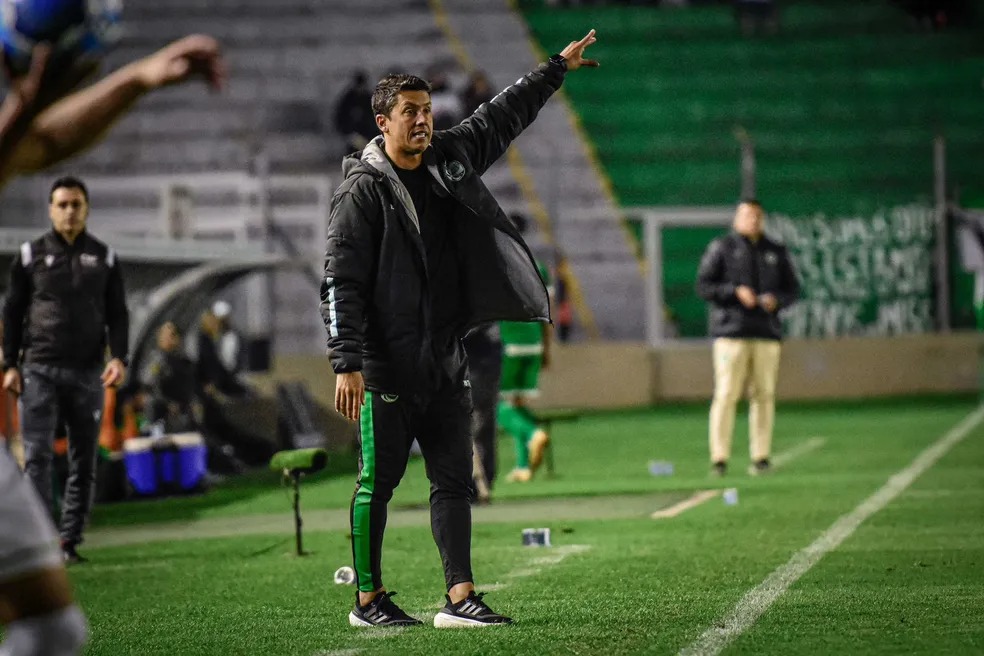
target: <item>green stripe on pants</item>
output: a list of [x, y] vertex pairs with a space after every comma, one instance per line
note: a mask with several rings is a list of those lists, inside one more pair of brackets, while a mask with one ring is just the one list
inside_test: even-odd
[[376, 468], [373, 417], [372, 392], [365, 391], [365, 403], [361, 411], [360, 422], [362, 466], [358, 482], [358, 489], [353, 500], [352, 517], [352, 533], [354, 558], [359, 590], [365, 592], [374, 591], [371, 556], [370, 503], [374, 489]]

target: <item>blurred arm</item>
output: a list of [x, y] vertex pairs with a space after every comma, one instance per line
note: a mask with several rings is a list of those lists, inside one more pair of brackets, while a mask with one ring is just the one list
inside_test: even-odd
[[724, 279], [725, 268], [724, 263], [724, 249], [721, 241], [715, 240], [708, 248], [704, 254], [699, 266], [696, 286], [698, 295], [706, 301], [719, 304], [733, 304], [738, 302], [736, 296], [736, 286]]
[[27, 125], [12, 123], [12, 138], [19, 130], [22, 134], [13, 145], [9, 160], [0, 167], [0, 183], [14, 175], [39, 171], [81, 152], [101, 140], [116, 121], [128, 112], [137, 100], [149, 91], [185, 81], [193, 76], [201, 75], [215, 88], [220, 87], [225, 75], [217, 42], [209, 37], [196, 35], [179, 40], [147, 57], [125, 66], [87, 88], [57, 100], [31, 120], [30, 113], [22, 113], [19, 121], [30, 120]]

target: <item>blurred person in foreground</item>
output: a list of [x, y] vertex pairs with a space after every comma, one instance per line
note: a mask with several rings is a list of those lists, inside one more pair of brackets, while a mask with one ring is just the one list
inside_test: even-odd
[[420, 441], [430, 485], [431, 528], [445, 569], [446, 603], [433, 619], [436, 628], [477, 627], [510, 623], [511, 619], [493, 611], [475, 591], [471, 565], [471, 502], [474, 497], [470, 418], [472, 403], [461, 337], [472, 326], [498, 320], [549, 322], [549, 299], [529, 249], [480, 177], [533, 120], [570, 71], [598, 64], [581, 56], [595, 40], [593, 30], [514, 83], [457, 126], [435, 133], [429, 83], [414, 75], [389, 75], [377, 84], [372, 103], [381, 133], [358, 155], [343, 160], [344, 180], [332, 198], [321, 303], [330, 360], [336, 376], [335, 408], [344, 416], [359, 423], [360, 469], [351, 510], [353, 558], [358, 592], [348, 621], [355, 627], [404, 626], [422, 623], [399, 608], [382, 582], [381, 557], [388, 502], [403, 476], [414, 436]]
[[[24, 446], [19, 424], [19, 410], [15, 395], [3, 389], [0, 393], [0, 438], [3, 442], [7, 450], [23, 471], [24, 465]], [[0, 345], [3, 340], [3, 322], [0, 318]], [[0, 349], [0, 361], [2, 361], [2, 349]]]
[[701, 260], [697, 280], [697, 292], [710, 306], [710, 333], [713, 338], [714, 394], [710, 412], [709, 436], [712, 473], [720, 476], [726, 473], [730, 456], [737, 401], [749, 387], [750, 474], [757, 475], [769, 471], [775, 408], [775, 394], [780, 359], [782, 330], [779, 312], [795, 303], [799, 294], [799, 282], [786, 247], [764, 235], [765, 213], [760, 203], [752, 198], [740, 202], [736, 211], [731, 232], [710, 242]]
[[[28, 73], [12, 79], [0, 108], [0, 186], [15, 176], [41, 171], [92, 146], [147, 92], [201, 76], [217, 89], [225, 77], [217, 43], [209, 37], [196, 35], [181, 39], [147, 57], [128, 64], [84, 89], [76, 90], [95, 70], [91, 66], [52, 65], [52, 48], [45, 43], [36, 47]], [[19, 656], [74, 656], [80, 652], [87, 636], [86, 618], [75, 603], [56, 529], [39, 496], [6, 452], [0, 449], [0, 623], [4, 628], [4, 639], [0, 646], [0, 654]], [[4, 388], [18, 393], [23, 384], [18, 368], [21, 354], [13, 348], [8, 323], [4, 339]], [[114, 376], [121, 378], [122, 371], [114, 366]]]

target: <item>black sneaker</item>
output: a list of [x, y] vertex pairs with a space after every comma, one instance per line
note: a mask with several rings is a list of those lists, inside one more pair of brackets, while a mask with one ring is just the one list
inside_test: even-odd
[[447, 604], [434, 616], [434, 627], [441, 628], [478, 627], [496, 625], [510, 624], [514, 621], [510, 618], [494, 612], [489, 607], [482, 599], [485, 593], [476, 594], [473, 590], [467, 598], [456, 604], [451, 602], [450, 597], [446, 596]]
[[390, 598], [396, 594], [395, 592], [381, 592], [367, 606], [359, 606], [357, 593], [355, 609], [349, 613], [349, 624], [354, 627], [394, 627], [420, 625], [421, 621], [408, 615], [393, 602]]
[[713, 463], [711, 471], [711, 475], [717, 477], [721, 477], [725, 475], [727, 471], [727, 463], [723, 461]]
[[768, 473], [771, 467], [770, 463], [768, 459], [762, 459], [757, 461], [749, 466], [748, 471], [749, 475], [756, 476]]
[[82, 564], [89, 561], [88, 559], [82, 556], [77, 552], [76, 545], [71, 543], [61, 543], [61, 549], [64, 563], [67, 565], [73, 565]]

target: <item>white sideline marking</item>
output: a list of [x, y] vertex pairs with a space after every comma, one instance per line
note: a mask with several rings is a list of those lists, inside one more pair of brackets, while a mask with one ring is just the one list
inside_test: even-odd
[[702, 504], [711, 499], [722, 494], [722, 490], [704, 490], [696, 493], [690, 497], [671, 506], [654, 512], [650, 515], [652, 519], [662, 519], [675, 517], [690, 509]]
[[508, 583], [495, 582], [497, 583], [488, 584], [479, 586], [482, 592], [493, 592], [498, 591], [504, 589], [508, 587]]
[[913, 483], [915, 479], [931, 467], [955, 445], [964, 439], [984, 418], [984, 406], [978, 408], [923, 451], [905, 468], [896, 473], [877, 491], [850, 512], [836, 520], [825, 532], [810, 545], [796, 553], [785, 563], [771, 573], [764, 581], [744, 595], [732, 612], [718, 620], [692, 644], [680, 651], [681, 655], [716, 655], [753, 625], [785, 591], [814, 566], [825, 555], [839, 546], [867, 519], [882, 509]]
[[821, 447], [825, 444], [826, 440], [821, 437], [813, 437], [777, 455], [772, 458], [772, 463], [773, 468], [783, 467], [793, 460], [797, 458]]
[[340, 650], [335, 650], [331, 651], [327, 650], [316, 651], [313, 656], [356, 656], [363, 650], [357, 649], [344, 649]]
[[87, 572], [92, 571], [104, 572], [117, 571], [129, 571], [147, 569], [170, 568], [174, 567], [174, 563], [162, 560], [158, 561], [135, 562], [127, 563], [95, 563], [87, 564], [85, 569]]

